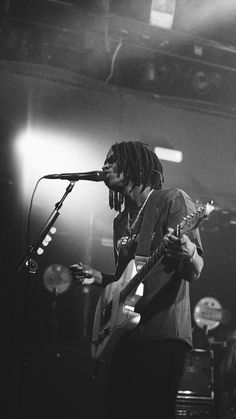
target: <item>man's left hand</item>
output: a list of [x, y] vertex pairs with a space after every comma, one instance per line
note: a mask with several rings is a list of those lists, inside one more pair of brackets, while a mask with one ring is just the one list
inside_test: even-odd
[[179, 237], [178, 237], [173, 234], [174, 230], [175, 229], [169, 228], [168, 227], [168, 231], [166, 235], [164, 236], [163, 241], [164, 248], [166, 256], [177, 259], [191, 259], [195, 251], [196, 247], [196, 245], [190, 240], [188, 236], [184, 234]]

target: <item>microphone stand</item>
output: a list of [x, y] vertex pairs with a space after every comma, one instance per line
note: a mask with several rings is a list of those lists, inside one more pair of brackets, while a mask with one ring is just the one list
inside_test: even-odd
[[[18, 273], [20, 273], [25, 266], [27, 266], [29, 273], [35, 273], [35, 269], [34, 268], [35, 262], [30, 259], [30, 256], [34, 254], [42, 243], [46, 236], [49, 232], [56, 220], [60, 214], [59, 211], [62, 207], [63, 203], [67, 196], [72, 190], [75, 185], [75, 181], [71, 181], [66, 190], [64, 194], [59, 202], [55, 204], [55, 207], [42, 229], [36, 238], [32, 245], [31, 244], [27, 253], [20, 264], [18, 269]], [[33, 270], [31, 265], [31, 264], [33, 265]], [[28, 267], [27, 265], [28, 262]]]
[[[37, 250], [47, 235], [60, 214], [59, 210], [60, 210], [67, 196], [72, 190], [75, 185], [75, 181], [70, 181], [70, 183], [67, 187], [65, 192], [59, 202], [56, 203], [54, 208], [51, 214], [48, 219], [45, 223], [32, 245], [30, 245], [28, 251], [24, 257], [19, 265], [18, 271], [19, 275], [25, 267], [29, 275], [28, 279], [32, 280], [38, 269], [38, 264], [32, 259], [32, 255], [37, 252]], [[30, 325], [29, 327], [30, 307], [30, 288], [31, 281], [27, 282], [26, 286], [25, 305], [25, 314], [23, 335], [23, 339], [22, 343], [23, 347], [23, 365], [21, 366], [22, 370], [21, 372], [24, 384], [22, 387], [20, 399], [22, 400], [20, 402], [23, 415], [25, 408], [25, 401], [27, 404], [27, 400], [25, 400], [25, 394], [26, 388], [22, 389], [26, 386], [25, 369], [28, 365], [29, 361]]]

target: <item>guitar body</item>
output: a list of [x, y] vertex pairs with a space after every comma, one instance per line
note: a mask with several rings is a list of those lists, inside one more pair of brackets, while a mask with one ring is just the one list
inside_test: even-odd
[[[143, 294], [143, 282], [147, 276], [152, 267], [161, 261], [163, 248], [161, 244], [144, 263], [138, 263], [139, 268], [137, 273], [136, 268], [135, 261], [131, 260], [119, 280], [106, 286], [104, 292], [100, 297], [97, 304], [94, 321], [92, 334], [91, 353], [92, 357], [96, 359], [109, 356], [113, 350], [116, 344], [126, 331], [134, 329], [138, 324], [140, 320], [140, 315], [133, 310], [138, 300]], [[204, 206], [198, 208], [197, 210], [183, 218], [180, 224], [177, 225], [173, 233], [177, 237], [190, 231], [198, 227], [201, 221], [208, 216], [213, 209], [212, 200]]]
[[113, 350], [116, 344], [126, 331], [134, 329], [140, 321], [140, 315], [134, 312], [134, 306], [142, 294], [142, 287], [140, 290], [140, 287], [122, 303], [120, 301], [120, 294], [121, 292], [136, 273], [135, 261], [131, 260], [119, 280], [107, 285], [99, 299], [96, 308], [92, 334], [91, 354], [94, 359], [97, 359], [103, 357], [107, 358]]

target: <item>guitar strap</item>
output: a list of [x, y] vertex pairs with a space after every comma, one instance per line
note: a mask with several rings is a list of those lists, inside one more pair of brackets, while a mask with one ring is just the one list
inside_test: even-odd
[[150, 255], [150, 251], [153, 231], [154, 226], [156, 219], [157, 212], [156, 211], [160, 203], [161, 198], [161, 194], [160, 190], [154, 190], [150, 196], [145, 206], [143, 218], [139, 235], [136, 253], [135, 259], [136, 265], [143, 265], [147, 259]]

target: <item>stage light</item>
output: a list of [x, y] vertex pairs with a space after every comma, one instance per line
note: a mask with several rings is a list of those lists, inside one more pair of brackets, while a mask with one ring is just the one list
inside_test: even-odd
[[168, 29], [172, 29], [176, 3], [176, 0], [152, 0], [151, 10], [150, 15], [150, 19], [149, 23], [154, 26], [160, 27]]
[[101, 240], [101, 245], [105, 247], [109, 247], [113, 248], [113, 240], [110, 238], [102, 237]]
[[202, 71], [197, 71], [193, 76], [191, 82], [193, 89], [198, 93], [202, 95], [208, 94], [210, 89], [210, 81], [208, 75]]
[[192, 77], [190, 81], [192, 87], [195, 93], [201, 96], [205, 96], [209, 97], [209, 101], [211, 97], [217, 98], [222, 87], [222, 79], [221, 75], [217, 72], [211, 72], [199, 70], [199, 71], [195, 72]]
[[177, 163], [181, 163], [183, 159], [183, 155], [182, 151], [168, 148], [162, 147], [156, 147], [155, 146], [154, 151], [160, 160], [165, 160]]
[[156, 82], [157, 77], [156, 72], [156, 70], [155, 63], [151, 61], [148, 61], [146, 64], [146, 79], [151, 82]]

